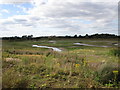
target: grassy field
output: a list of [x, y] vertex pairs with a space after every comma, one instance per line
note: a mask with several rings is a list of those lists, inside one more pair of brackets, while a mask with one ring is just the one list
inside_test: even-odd
[[[118, 88], [120, 85], [120, 77], [119, 79], [120, 72], [120, 68], [118, 68], [118, 63], [120, 52], [118, 49], [118, 47], [113, 44], [119, 42], [116, 40], [105, 40], [97, 39], [99, 40], [92, 39], [94, 40], [86, 39], [63, 39], [65, 40], [59, 39], [50, 40], [44, 39], [42, 39], [38, 41], [27, 40], [29, 41], [3, 41], [2, 54], [2, 67], [3, 75], [2, 80], [3, 84], [3, 88], [40, 88], [92, 88]], [[56, 47], [62, 50], [62, 52], [53, 51], [52, 49], [42, 48], [32, 47], [32, 45], [40, 45], [45, 46]], [[97, 47], [87, 46], [75, 45], [72, 43], [82, 43], [102, 46], [100, 45], [110, 46], [108, 47]]]

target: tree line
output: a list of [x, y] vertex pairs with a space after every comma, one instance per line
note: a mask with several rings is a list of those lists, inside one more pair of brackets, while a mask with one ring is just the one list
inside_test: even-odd
[[106, 37], [106, 39], [111, 38], [119, 38], [120, 36], [113, 34], [97, 34], [89, 35], [87, 34], [83, 36], [82, 35], [78, 35], [70, 36], [69, 35], [63, 36], [43, 36], [37, 37], [33, 37], [33, 35], [24, 35], [21, 37], [17, 36], [11, 37], [2, 37], [2, 40], [38, 40], [44, 38], [50, 39], [61, 38], [91, 38], [96, 39], [101, 38], [105, 39]]

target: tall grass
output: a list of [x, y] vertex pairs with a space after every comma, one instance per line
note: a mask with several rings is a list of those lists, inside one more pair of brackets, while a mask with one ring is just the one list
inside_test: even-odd
[[115, 56], [120, 57], [120, 52], [119, 47], [118, 49], [114, 49], [110, 51], [110, 54]]
[[[107, 56], [108, 51], [112, 49], [107, 48], [103, 50], [100, 50], [103, 48], [90, 47], [92, 48], [87, 47], [73, 48], [67, 51], [68, 50], [59, 53], [57, 52], [52, 51], [48, 49], [34, 48], [30, 47], [29, 45], [40, 43], [39, 41], [34, 43], [30, 42], [20, 42], [16, 42], [12, 43], [13, 42], [7, 42], [7, 45], [3, 47], [3, 75], [3, 88], [23, 88], [21, 87], [28, 88], [40, 88], [38, 87], [45, 88], [92, 88], [113, 87], [118, 87], [119, 79], [115, 79], [115, 77], [118, 77], [119, 73], [118, 75], [113, 73], [113, 71], [118, 70], [115, 62], [110, 64], [106, 63], [107, 61], [111, 62], [112, 59], [108, 56], [114, 58], [113, 54], [111, 54]], [[60, 41], [56, 44], [56, 47], [62, 46], [66, 42], [65, 48], [64, 46], [65, 49], [70, 49], [66, 46], [71, 45], [72, 45], [72, 43], [76, 41], [67, 41], [65, 42]], [[109, 51], [113, 53], [117, 53], [115, 56], [119, 56], [118, 55], [118, 51]], [[107, 85], [110, 83], [114, 85], [105, 86]], [[94, 66], [89, 65], [92, 63]], [[42, 43], [46, 45], [48, 44], [46, 43]], [[102, 64], [103, 59], [105, 62], [103, 63]], [[114, 82], [118, 82], [115, 85]], [[26, 46], [29, 46], [28, 49]], [[96, 66], [99, 64], [99, 67]], [[67, 42], [69, 43], [68, 45]], [[24, 43], [25, 43], [25, 47], [24, 44]]]

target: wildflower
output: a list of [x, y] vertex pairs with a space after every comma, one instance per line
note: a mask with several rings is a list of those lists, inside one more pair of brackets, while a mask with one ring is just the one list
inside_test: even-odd
[[118, 70], [114, 70], [113, 72], [114, 74], [118, 74]]
[[57, 63], [57, 66], [60, 66], [60, 63]]
[[46, 75], [48, 77], [51, 75]]
[[75, 67], [80, 67], [80, 64], [75, 64]]
[[46, 86], [48, 84], [43, 84], [42, 87]]

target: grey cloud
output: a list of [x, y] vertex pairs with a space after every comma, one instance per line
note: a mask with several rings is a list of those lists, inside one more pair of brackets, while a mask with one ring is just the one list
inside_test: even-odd
[[25, 19], [14, 19], [14, 21], [19, 23], [23, 22], [27, 22], [27, 20]]
[[34, 25], [35, 24], [31, 22], [26, 19], [14, 19], [14, 24], [21, 24], [21, 25], [29, 27], [29, 26], [33, 27]]
[[37, 21], [41, 19], [38, 17], [30, 17], [31, 22], [32, 21]]
[[33, 23], [27, 20], [28, 19], [24, 19], [20, 18], [22, 19], [18, 18], [20, 19], [16, 18], [11, 19], [13, 20], [7, 20], [1, 23], [1, 25], [5, 26], [6, 25], [7, 26], [12, 25], [19, 24], [26, 27], [34, 27], [35, 25], [35, 23]]
[[[83, 3], [78, 3], [77, 5], [72, 3], [67, 3], [60, 6], [59, 5], [54, 8], [48, 9], [48, 12], [45, 12], [45, 16], [49, 17], [53, 17], [53, 18], [57, 17], [58, 18], [65, 17], [69, 18], [67, 17], [91, 17], [96, 19], [99, 18], [105, 17], [105, 15], [111, 14], [111, 7], [113, 12], [114, 7], [110, 5], [105, 5], [109, 3], [91, 3], [85, 2]], [[63, 8], [58, 8], [61, 7]]]
[[1, 23], [1, 24], [6, 25], [19, 24], [21, 24], [27, 22], [27, 20], [23, 19], [18, 19], [14, 18], [11, 20], [6, 20]]
[[5, 25], [15, 24], [14, 23], [13, 21], [4, 21], [4, 22], [0, 24]]
[[12, 4], [25, 3], [30, 3], [32, 1], [30, 0], [0, 0], [0, 4]]
[[[59, 20], [62, 18], [66, 18], [68, 19], [75, 18], [77, 17], [78, 19], [89, 20], [93, 22], [96, 22], [99, 24], [94, 24], [93, 27], [96, 27], [100, 29], [106, 30], [105, 29], [105, 27], [108, 27], [116, 25], [117, 24], [111, 23], [114, 19], [117, 19], [117, 6], [116, 4], [108, 3], [99, 3], [83, 2], [85, 3], [80, 3], [76, 4], [70, 3], [60, 4], [62, 5], [58, 4], [59, 5], [55, 6], [55, 8], [51, 8], [47, 9], [48, 10], [44, 12], [44, 16], [50, 18], [48, 17], [53, 18], [57, 20], [53, 22], [52, 23], [54, 26], [52, 27], [61, 28], [65, 28], [63, 29], [70, 28], [70, 30], [77, 30], [81, 29], [80, 26], [81, 25], [76, 25], [69, 23], [66, 24], [66, 20], [65, 19], [60, 21], [60, 22], [55, 18], [59, 18]], [[51, 22], [50, 20], [49, 22], [45, 23], [47, 24], [51, 24]], [[96, 21], [98, 20], [101, 22], [98, 22]], [[76, 21], [75, 23], [77, 23]], [[102, 27], [101, 25], [102, 23]], [[94, 29], [96, 28], [92, 28]], [[109, 25], [111, 26], [108, 26]]]
[[[85, 2], [74, 4], [76, 3], [70, 3], [66, 2], [64, 3], [57, 3], [56, 5], [47, 7], [48, 6], [43, 6], [45, 7], [44, 10], [39, 9], [42, 6], [36, 7], [34, 7], [33, 10], [37, 8], [38, 8], [38, 11], [34, 12], [31, 12], [31, 16], [30, 17], [22, 18], [24, 17], [18, 18], [13, 18], [13, 21], [8, 21], [3, 23], [8, 25], [11, 24], [21, 24], [21, 25], [26, 27], [30, 27], [33, 29], [37, 28], [38, 27], [58, 28], [61, 29], [61, 33], [65, 32], [76, 33], [82, 33], [86, 32], [86, 33], [90, 31], [91, 33], [98, 32], [108, 32], [114, 29], [116, 33], [117, 27], [113, 27], [117, 24], [112, 21], [117, 20], [117, 8], [116, 4], [108, 3], [101, 3], [89, 2]], [[90, 24], [86, 24], [87, 20], [88, 21], [92, 22]], [[85, 22], [83, 23], [79, 21], [81, 20], [85, 20]], [[41, 14], [38, 14], [42, 12], [42, 17]], [[72, 20], [76, 18], [76, 22], [75, 20]], [[40, 30], [43, 32], [45, 31]], [[30, 10], [32, 11], [32, 9]]]

